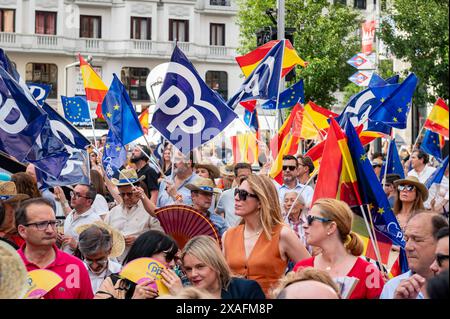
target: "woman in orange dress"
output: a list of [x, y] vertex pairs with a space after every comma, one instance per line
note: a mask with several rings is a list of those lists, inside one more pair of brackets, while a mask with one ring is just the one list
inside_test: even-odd
[[227, 262], [233, 274], [238, 276], [257, 281], [268, 298], [270, 291], [284, 274], [289, 260], [295, 263], [310, 257], [309, 253], [298, 239], [297, 235], [283, 221], [277, 190], [271, 179], [266, 176], [252, 175], [242, 180], [240, 185], [235, 191], [235, 213], [242, 218], [241, 224], [226, 231], [223, 236], [223, 251]]

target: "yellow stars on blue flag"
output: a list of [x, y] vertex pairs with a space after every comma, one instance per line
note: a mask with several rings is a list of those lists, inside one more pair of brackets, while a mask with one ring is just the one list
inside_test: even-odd
[[381, 216], [383, 213], [385, 213], [385, 209], [383, 207], [379, 207], [377, 211]]
[[115, 110], [120, 110], [120, 106], [116, 104], [113, 108]]
[[84, 96], [80, 96], [70, 97], [61, 96], [61, 101], [62, 101], [65, 118], [72, 123], [76, 125], [83, 124], [89, 124], [90, 122], [89, 107], [86, 100], [85, 100]]
[[105, 146], [106, 149], [109, 149], [110, 148], [110, 144], [108, 142]]
[[403, 110], [400, 106], [397, 110], [398, 113], [402, 113]]
[[367, 155], [366, 154], [362, 154], [360, 157], [360, 161], [363, 162], [367, 160]]
[[397, 123], [398, 121], [397, 117], [393, 117], [393, 122]]

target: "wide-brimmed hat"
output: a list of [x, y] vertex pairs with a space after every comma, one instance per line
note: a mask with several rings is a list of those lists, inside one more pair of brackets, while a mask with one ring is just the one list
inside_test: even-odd
[[3, 182], [5, 181], [0, 181], [0, 200], [3, 200], [3, 202], [8, 203], [14, 202], [27, 199], [29, 198], [29, 196], [25, 194], [17, 193], [17, 191], [15, 183], [11, 181]]
[[109, 257], [113, 258], [118, 257], [122, 255], [125, 249], [125, 243], [124, 236], [118, 230], [114, 228], [102, 221], [95, 221], [94, 223], [81, 225], [75, 229], [79, 235], [85, 230], [93, 226], [96, 226], [100, 228], [106, 229], [110, 234], [112, 238], [112, 248]]
[[27, 290], [27, 270], [20, 256], [12, 246], [5, 242], [0, 240], [0, 299], [15, 299], [22, 298], [25, 294]]
[[190, 190], [193, 191], [200, 191], [209, 193], [213, 194], [215, 193], [219, 193], [219, 190], [215, 188], [215, 186], [211, 179], [201, 178], [203, 177], [198, 177], [191, 183], [186, 185], [185, 187]]
[[229, 165], [225, 165], [220, 168], [220, 175], [223, 177], [235, 177], [234, 166], [235, 168], [234, 164], [227, 164]]
[[145, 176], [138, 177], [137, 173], [135, 169], [124, 169], [120, 171], [119, 175], [119, 179], [117, 179], [113, 178], [111, 181], [114, 185], [119, 186], [123, 186], [130, 185], [136, 183], [145, 179]]
[[413, 185], [418, 189], [421, 194], [422, 200], [425, 201], [427, 200], [429, 193], [428, 195], [428, 190], [426, 186], [422, 183], [421, 183], [417, 177], [413, 176], [408, 176], [404, 179], [401, 179], [394, 181], [394, 185], [397, 187], [400, 185]]
[[220, 171], [218, 167], [209, 162], [201, 162], [196, 164], [195, 163], [195, 168], [203, 168], [208, 170], [211, 178], [215, 179], [220, 177]]

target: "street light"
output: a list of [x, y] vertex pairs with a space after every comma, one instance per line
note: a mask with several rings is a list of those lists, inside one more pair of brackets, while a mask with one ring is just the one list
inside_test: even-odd
[[[80, 64], [80, 62], [79, 61], [68, 64], [64, 68], [64, 78], [65, 82], [64, 89], [64, 96], [67, 96], [67, 85], [68, 87], [67, 71], [68, 69], [75, 66], [79, 66]], [[86, 61], [89, 63], [93, 60], [93, 57], [90, 55], [89, 55]]]

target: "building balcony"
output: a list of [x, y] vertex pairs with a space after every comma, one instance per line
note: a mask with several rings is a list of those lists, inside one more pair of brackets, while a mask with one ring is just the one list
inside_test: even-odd
[[237, 13], [238, 9], [236, 1], [230, 0], [199, 0], [196, 6], [196, 10], [202, 13], [208, 13], [218, 15], [216, 14], [227, 15], [234, 15]]
[[[0, 47], [6, 50], [19, 52], [26, 50], [27, 52], [56, 54], [67, 55], [73, 55], [77, 53], [88, 54], [93, 54], [105, 57], [124, 57], [147, 58], [170, 59], [174, 46], [174, 42], [164, 41], [140, 40], [129, 39], [125, 40], [112, 40], [89, 38], [71, 38], [53, 35], [24, 34], [14, 33], [4, 33], [0, 32]], [[178, 42], [178, 47], [191, 59], [211, 62], [226, 63], [235, 63], [236, 49], [231, 47], [199, 45], [194, 43], [186, 42]]]

